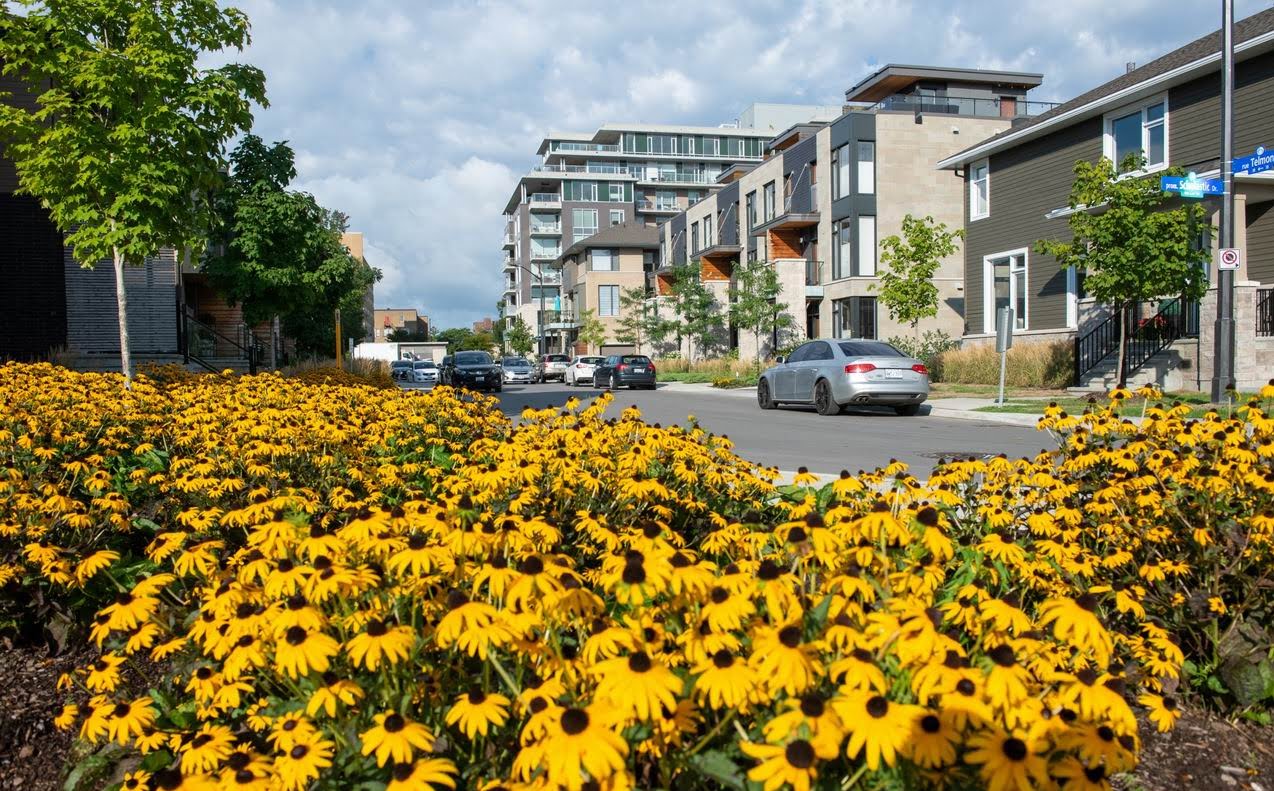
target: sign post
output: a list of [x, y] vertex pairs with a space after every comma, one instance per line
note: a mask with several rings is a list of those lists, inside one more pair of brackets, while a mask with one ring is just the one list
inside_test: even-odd
[[[1222, 0], [1222, 55], [1221, 146], [1220, 172], [1223, 182], [1223, 198], [1221, 203], [1219, 248], [1225, 250], [1234, 247], [1233, 154], [1233, 103], [1234, 83], [1233, 0]], [[1215, 404], [1226, 400], [1228, 388], [1233, 387], [1235, 346], [1234, 307], [1234, 282], [1239, 257], [1234, 254], [1233, 269], [1217, 269], [1217, 306], [1214, 335], [1215, 339], [1211, 388], [1211, 399]]]
[[1009, 307], [1001, 307], [997, 313], [997, 320], [996, 351], [1001, 354], [1000, 366], [999, 387], [997, 404], [1001, 406], [1005, 405], [1005, 394], [1007, 354], [1013, 343], [1014, 311]]

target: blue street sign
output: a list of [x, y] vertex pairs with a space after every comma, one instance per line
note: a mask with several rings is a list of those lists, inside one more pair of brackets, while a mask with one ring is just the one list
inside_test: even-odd
[[1161, 176], [1161, 190], [1167, 192], [1178, 192], [1182, 198], [1200, 199], [1206, 195], [1224, 195], [1224, 181], [1217, 179], [1202, 179], [1192, 172], [1184, 176]]
[[1236, 158], [1232, 160], [1232, 169], [1234, 173], [1242, 173], [1248, 175], [1252, 175], [1274, 169], [1274, 151], [1267, 152], [1264, 147], [1258, 147], [1253, 154], [1245, 157]]

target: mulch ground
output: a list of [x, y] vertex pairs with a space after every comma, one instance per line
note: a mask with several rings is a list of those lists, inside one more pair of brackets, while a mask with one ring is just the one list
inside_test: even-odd
[[[1172, 733], [1160, 735], [1143, 722], [1144, 743], [1140, 766], [1134, 773], [1117, 778], [1115, 786], [1123, 791], [1274, 791], [1274, 727], [1263, 728], [1245, 723], [1236, 724], [1204, 712], [1187, 710]], [[72, 735], [55, 730], [50, 720], [64, 700], [54, 687], [60, 674], [84, 663], [91, 653], [87, 648], [51, 658], [44, 648], [0, 646], [0, 789], [60, 790], [74, 742]]]

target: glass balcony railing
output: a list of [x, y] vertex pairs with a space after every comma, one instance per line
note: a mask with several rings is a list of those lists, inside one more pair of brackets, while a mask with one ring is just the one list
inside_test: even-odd
[[922, 95], [912, 94], [894, 94], [871, 106], [868, 110], [930, 113], [1008, 119], [1036, 116], [1058, 107], [1058, 103], [1020, 99]]
[[530, 230], [531, 234], [561, 234], [561, 224], [532, 224]]
[[628, 176], [633, 174], [627, 166], [619, 165], [592, 164], [586, 165], [555, 164], [550, 163], [534, 166], [530, 172], [541, 173], [590, 173]]
[[638, 211], [653, 212], [679, 212], [683, 209], [675, 202], [645, 200], [638, 202], [637, 207]]
[[530, 255], [532, 260], [552, 260], [561, 255], [561, 247], [555, 248], [532, 248]]
[[529, 203], [535, 203], [548, 204], [561, 202], [561, 197], [559, 193], [532, 193], [529, 198]]
[[618, 144], [598, 144], [575, 142], [553, 142], [551, 151], [579, 152], [616, 153], [621, 149]]
[[640, 181], [668, 183], [714, 184], [718, 175], [698, 172], [657, 172], [651, 171], [641, 173], [637, 176]]

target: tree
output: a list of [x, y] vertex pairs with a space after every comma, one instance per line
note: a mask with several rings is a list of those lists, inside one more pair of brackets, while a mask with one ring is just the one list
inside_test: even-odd
[[892, 235], [881, 241], [881, 261], [885, 268], [879, 275], [879, 281], [874, 287], [892, 319], [909, 325], [918, 338], [918, 321], [937, 315], [939, 293], [933, 278], [942, 260], [958, 251], [957, 241], [965, 238], [963, 229], [949, 230], [945, 223], [938, 222], [931, 216], [918, 219], [909, 214], [902, 220], [902, 235]]
[[489, 332], [484, 331], [470, 334], [469, 338], [458, 347], [456, 351], [485, 351], [489, 352], [493, 350], [496, 344], [494, 336]]
[[734, 266], [735, 277], [731, 287], [732, 301], [729, 312], [735, 327], [752, 333], [756, 346], [756, 361], [759, 367], [761, 359], [761, 337], [793, 326], [795, 322], [788, 310], [788, 305], [779, 301], [783, 289], [774, 267], [763, 261], [750, 261]]
[[387, 335], [387, 339], [392, 342], [423, 342], [428, 341], [427, 332], [409, 330], [405, 328], [395, 328]]
[[[1111, 305], [1120, 315], [1120, 337], [1118, 353], [1119, 386], [1125, 385], [1129, 308], [1138, 302], [1166, 297], [1201, 298], [1207, 289], [1204, 266], [1209, 253], [1193, 244], [1198, 228], [1202, 227], [1207, 213], [1200, 204], [1182, 200], [1168, 209], [1166, 195], [1160, 189], [1158, 175], [1151, 177], [1119, 176], [1140, 169], [1144, 163], [1140, 155], [1129, 155], [1118, 174], [1113, 161], [1103, 158], [1094, 163], [1083, 159], [1074, 166], [1075, 179], [1069, 200], [1071, 241], [1041, 240], [1035, 244], [1036, 252], [1053, 255], [1063, 267], [1073, 267], [1084, 275], [1084, 289], [1100, 302]], [[1180, 169], [1170, 169], [1168, 173], [1181, 175]]]
[[590, 352], [594, 347], [600, 348], [607, 338], [607, 331], [605, 325], [595, 314], [594, 309], [587, 309], [580, 312], [580, 325], [577, 332], [577, 339], [586, 346]]
[[690, 360], [694, 359], [694, 349], [697, 344], [701, 354], [706, 354], [717, 343], [717, 335], [723, 323], [714, 295], [700, 279], [700, 268], [697, 261], [691, 264], [675, 266], [672, 271], [672, 290], [674, 309], [681, 321], [676, 330], [679, 344], [683, 333], [690, 341]]
[[251, 102], [266, 105], [263, 73], [256, 68], [235, 64], [205, 68], [206, 57], [229, 49], [242, 50], [250, 40], [248, 19], [239, 9], [218, 7], [216, 0], [154, 3], [146, 0], [18, 0], [23, 12], [0, 14], [0, 71], [21, 81], [38, 99], [33, 108], [0, 103], [0, 135], [6, 142], [6, 155], [15, 165], [21, 191], [41, 199], [80, 265], [90, 267], [110, 258], [115, 272], [121, 367], [127, 383], [132, 376], [124, 266], [139, 266], [162, 249], [194, 250], [200, 247], [211, 218], [210, 196], [224, 169], [224, 142], [252, 126]]
[[363, 332], [363, 294], [381, 274], [350, 253], [340, 240], [349, 225], [346, 214], [321, 207], [311, 194], [286, 189], [296, 174], [292, 149], [281, 141], [267, 147], [259, 137], [248, 134], [231, 154], [232, 172], [214, 202], [219, 223], [213, 235], [215, 253], [202, 263], [212, 285], [232, 303], [241, 305], [245, 321], [252, 325], [278, 316], [300, 351], [331, 352], [335, 342], [334, 310], [341, 310], [342, 336], [357, 341]]
[[520, 356], [525, 356], [533, 350], [535, 341], [528, 325], [520, 316], [514, 316], [507, 320], [509, 325], [505, 333], [510, 349]]
[[465, 344], [467, 344], [473, 334], [471, 329], [462, 327], [457, 328], [451, 328], [442, 330], [435, 333], [435, 341], [448, 343], [448, 351], [452, 353], [463, 349]]
[[620, 314], [616, 326], [616, 340], [621, 343], [633, 345], [636, 350], [640, 351], [644, 340], [650, 340], [648, 330], [651, 318], [647, 309], [647, 300], [649, 296], [644, 285], [622, 290], [620, 296]]

